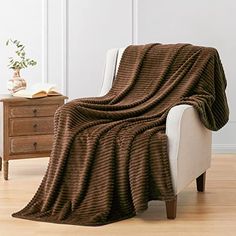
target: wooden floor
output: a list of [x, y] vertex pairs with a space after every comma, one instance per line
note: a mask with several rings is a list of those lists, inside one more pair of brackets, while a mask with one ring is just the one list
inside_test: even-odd
[[236, 236], [236, 155], [218, 155], [213, 157], [212, 162], [212, 168], [207, 172], [206, 193], [197, 193], [196, 188], [194, 183], [187, 188], [179, 195], [178, 201], [177, 216], [176, 220], [166, 220], [164, 202], [155, 201], [150, 203], [149, 210], [137, 217], [120, 222], [100, 227], [87, 227], [55, 224], [30, 221], [13, 218], [11, 216], [12, 213], [21, 209], [31, 198], [35, 192], [44, 174], [47, 164], [48, 159], [19, 160], [10, 162], [10, 166], [9, 181], [4, 181], [1, 172], [0, 183], [0, 236], [28, 236], [40, 236], [53, 235], [58, 236], [62, 235], [71, 236], [127, 236], [160, 236], [164, 235], [187, 236], [216, 236], [220, 235], [231, 236]]

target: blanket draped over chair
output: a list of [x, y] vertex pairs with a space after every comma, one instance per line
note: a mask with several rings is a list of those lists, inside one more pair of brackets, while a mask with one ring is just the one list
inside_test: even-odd
[[138, 213], [147, 209], [149, 200], [170, 200], [174, 198], [168, 155], [168, 141], [165, 131], [165, 125], [168, 112], [172, 107], [181, 104], [190, 104], [196, 109], [203, 124], [211, 130], [218, 130], [228, 122], [228, 107], [225, 93], [226, 81], [221, 62], [217, 50], [209, 47], [194, 46], [189, 44], [162, 45], [158, 44], [147, 44], [149, 45], [128, 46], [122, 57], [117, 76], [110, 91], [104, 97], [97, 97], [77, 99], [65, 104], [56, 111], [54, 123], [54, 142], [50, 160], [47, 171], [34, 197], [23, 210], [12, 215], [15, 217], [39, 221], [81, 225], [101, 225], [132, 217]]

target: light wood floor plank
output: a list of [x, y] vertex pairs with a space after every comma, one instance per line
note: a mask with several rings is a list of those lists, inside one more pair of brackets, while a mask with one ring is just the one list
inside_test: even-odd
[[10, 161], [10, 166], [9, 181], [4, 181], [1, 172], [0, 183], [0, 236], [43, 236], [58, 236], [64, 235], [71, 236], [124, 236], [128, 235], [143, 236], [221, 236], [225, 235], [230, 236], [236, 236], [236, 155], [215, 155], [212, 160], [212, 168], [207, 172], [206, 193], [198, 193], [194, 182], [179, 195], [178, 200], [177, 216], [176, 220], [167, 220], [165, 210], [164, 202], [152, 201], [147, 211], [134, 218], [101, 227], [89, 227], [66, 225], [62, 225], [30, 221], [12, 218], [11, 214], [21, 209], [32, 197], [40, 183], [46, 169], [48, 158]]

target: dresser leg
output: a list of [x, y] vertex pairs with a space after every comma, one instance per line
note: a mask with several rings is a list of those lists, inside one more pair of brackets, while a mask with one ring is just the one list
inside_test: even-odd
[[8, 180], [8, 173], [9, 165], [8, 161], [3, 161], [3, 165], [4, 177], [5, 180]]
[[0, 157], [0, 172], [2, 169], [2, 157]]

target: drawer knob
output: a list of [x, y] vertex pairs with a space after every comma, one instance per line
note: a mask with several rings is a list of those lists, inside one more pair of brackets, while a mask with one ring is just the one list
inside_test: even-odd
[[35, 125], [34, 123], [33, 127], [36, 131], [38, 125], [36, 123]]
[[36, 117], [37, 111], [36, 107], [34, 110], [33, 108], [33, 112]]
[[33, 144], [35, 151], [37, 148], [37, 142], [34, 142]]

